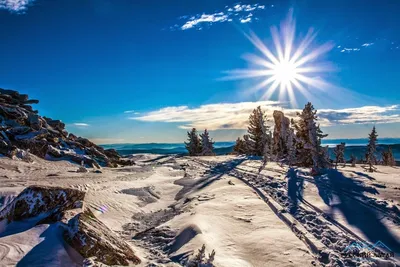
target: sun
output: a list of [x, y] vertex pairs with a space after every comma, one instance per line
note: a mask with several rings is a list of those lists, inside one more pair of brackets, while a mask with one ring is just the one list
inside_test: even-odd
[[279, 91], [279, 100], [284, 101], [289, 100], [291, 106], [297, 107], [296, 94], [300, 93], [310, 100], [314, 90], [324, 90], [324, 88], [328, 88], [330, 84], [322, 79], [322, 73], [330, 71], [334, 69], [327, 64], [319, 62], [322, 56], [334, 47], [330, 42], [314, 48], [310, 48], [317, 34], [310, 28], [303, 39], [295, 45], [295, 21], [291, 10], [286, 20], [281, 23], [280, 31], [276, 26], [271, 28], [271, 33], [274, 49], [271, 49], [257, 37], [254, 33], [244, 34], [261, 53], [261, 56], [253, 54], [245, 55], [243, 58], [256, 67], [253, 68], [228, 71], [228, 79], [257, 79], [262, 80], [253, 87], [247, 90], [251, 92], [263, 90], [262, 100], [270, 100], [275, 93]]
[[274, 72], [273, 76], [275, 80], [279, 81], [280, 84], [289, 85], [287, 84], [291, 83], [295, 78], [296, 80], [297, 70], [295, 65], [289, 61], [284, 60], [278, 64], [274, 65], [273, 72], [274, 70]]

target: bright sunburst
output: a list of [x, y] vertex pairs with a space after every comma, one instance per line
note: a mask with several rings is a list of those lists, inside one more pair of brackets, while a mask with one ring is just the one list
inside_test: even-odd
[[316, 89], [323, 90], [328, 87], [328, 83], [321, 79], [321, 74], [331, 69], [317, 62], [320, 56], [332, 49], [332, 45], [328, 43], [313, 49], [309, 48], [317, 35], [311, 28], [304, 38], [295, 47], [295, 22], [290, 11], [287, 19], [282, 23], [279, 31], [277, 27], [271, 27], [271, 34], [275, 48], [274, 51], [270, 50], [253, 32], [246, 36], [262, 54], [262, 57], [253, 54], [244, 56], [246, 60], [258, 67], [257, 68], [229, 71], [229, 79], [257, 78], [262, 78], [262, 81], [249, 90], [252, 91], [265, 90], [262, 99], [267, 101], [278, 89], [279, 95], [279, 100], [284, 101], [288, 96], [292, 106], [297, 106], [296, 96], [296, 92], [303, 94], [306, 98], [310, 99], [312, 95], [311, 89]]

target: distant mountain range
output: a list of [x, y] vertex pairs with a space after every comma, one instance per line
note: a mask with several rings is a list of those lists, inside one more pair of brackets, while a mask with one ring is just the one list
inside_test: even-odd
[[[121, 155], [138, 154], [146, 153], [159, 154], [186, 154], [187, 152], [184, 143], [157, 143], [135, 144], [131, 144], [116, 144], [102, 145], [102, 147], [106, 149], [111, 148], [116, 149]], [[354, 154], [358, 159], [365, 156], [366, 150], [367, 139], [332, 139], [328, 140], [323, 140], [323, 145], [328, 145], [332, 159], [333, 157], [333, 147], [337, 144], [344, 142], [346, 143], [345, 158], [350, 159], [351, 154]], [[400, 138], [383, 138], [378, 140], [377, 153], [379, 159], [382, 151], [387, 150], [389, 145], [391, 147], [396, 160], [400, 162]], [[215, 142], [215, 153], [218, 155], [223, 155], [232, 152], [235, 142]]]

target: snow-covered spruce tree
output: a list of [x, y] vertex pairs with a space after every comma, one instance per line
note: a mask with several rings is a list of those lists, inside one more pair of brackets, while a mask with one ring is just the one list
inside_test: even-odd
[[188, 138], [188, 142], [185, 142], [186, 149], [188, 150], [189, 156], [196, 156], [201, 154], [202, 150], [201, 143], [199, 137], [195, 128], [194, 128], [189, 132], [187, 132]]
[[214, 143], [210, 137], [209, 134], [209, 133], [206, 128], [204, 132], [200, 135], [201, 139], [201, 150], [202, 148], [201, 155], [204, 156], [211, 156], [215, 155], [214, 150]]
[[246, 153], [246, 155], [253, 155], [251, 154], [254, 149], [254, 143], [250, 138], [248, 134], [245, 134], [243, 137]]
[[313, 171], [317, 173], [320, 168], [327, 168], [330, 164], [327, 160], [326, 154], [325, 150], [321, 148], [321, 142], [322, 138], [328, 136], [323, 133], [320, 128], [316, 123], [318, 119], [316, 114], [317, 112], [314, 108], [310, 102], [305, 105], [305, 107], [301, 113], [297, 113], [298, 117], [297, 123], [295, 124], [296, 130], [296, 135], [298, 155], [297, 154], [298, 161], [302, 166], [309, 167], [313, 167]]
[[264, 154], [264, 146], [266, 138], [266, 132], [269, 131], [269, 127], [266, 124], [266, 119], [263, 111], [259, 105], [252, 113], [249, 117], [248, 135], [248, 139], [246, 142], [248, 146], [249, 151], [248, 152], [250, 155], [261, 156]]
[[234, 152], [240, 155], [242, 154], [246, 154], [246, 144], [244, 140], [239, 137], [236, 141], [235, 145], [233, 149]]
[[395, 166], [396, 164], [392, 150], [390, 146], [388, 147], [388, 151], [383, 151], [382, 153], [382, 157], [383, 165], [388, 166]]
[[188, 262], [183, 266], [188, 267], [214, 267], [213, 260], [214, 262], [215, 256], [215, 250], [213, 250], [211, 254], [208, 255], [208, 259], [205, 252], [206, 248], [204, 244], [201, 249], [200, 248], [197, 254], [195, 255], [193, 259]]
[[389, 161], [388, 159], [389, 166], [396, 166], [396, 161], [393, 154], [391, 147], [389, 146], [388, 150], [389, 156]]
[[378, 137], [375, 126], [374, 126], [370, 134], [369, 135], [369, 141], [367, 146], [366, 161], [366, 162], [369, 166], [369, 171], [372, 172], [376, 169], [373, 165], [375, 165], [377, 162], [376, 156], [375, 156], [377, 141], [377, 137]]
[[338, 163], [344, 163], [344, 167], [345, 165], [344, 153], [345, 151], [345, 143], [341, 142], [343, 143], [338, 144], [334, 149], [335, 161], [335, 166], [336, 170], [337, 168]]

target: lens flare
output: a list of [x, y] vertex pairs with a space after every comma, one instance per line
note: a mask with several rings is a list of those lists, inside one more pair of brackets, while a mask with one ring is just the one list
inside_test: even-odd
[[271, 34], [275, 49], [274, 52], [253, 33], [245, 34], [252, 43], [262, 54], [262, 56], [251, 54], [244, 57], [251, 64], [257, 67], [247, 69], [228, 71], [228, 75], [227, 79], [258, 79], [262, 78], [261, 82], [257, 84], [252, 88], [248, 89], [249, 92], [264, 90], [262, 100], [269, 100], [275, 92], [279, 92], [279, 100], [284, 101], [289, 100], [291, 106], [297, 107], [296, 94], [298, 92], [302, 94], [310, 101], [313, 93], [312, 90], [325, 90], [331, 86], [328, 82], [324, 81], [321, 76], [323, 73], [334, 70], [330, 65], [318, 62], [322, 55], [330, 51], [333, 47], [332, 43], [327, 43], [315, 48], [310, 47], [316, 37], [314, 30], [310, 29], [302, 40], [295, 46], [295, 21], [291, 10], [286, 20], [281, 23], [280, 32], [276, 26], [271, 28]]

